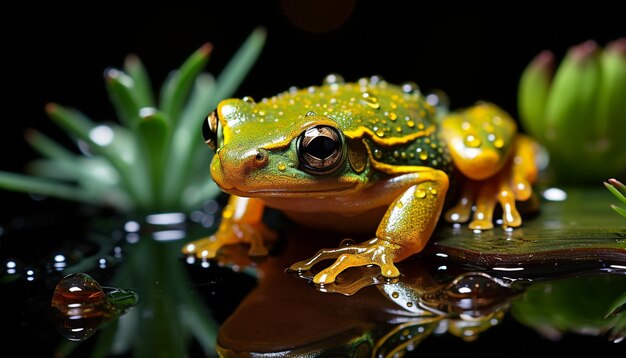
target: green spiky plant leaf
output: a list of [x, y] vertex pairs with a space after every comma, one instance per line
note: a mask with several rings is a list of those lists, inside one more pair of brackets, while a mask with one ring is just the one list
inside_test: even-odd
[[256, 60], [263, 47], [266, 35], [264, 29], [258, 27], [250, 35], [217, 78], [203, 71], [212, 51], [212, 44], [201, 45], [177, 70], [172, 71], [160, 90], [157, 100], [147, 72], [139, 58], [132, 54], [126, 58], [122, 69], [110, 68], [104, 74], [106, 88], [119, 120], [119, 123], [98, 123], [76, 109], [53, 103], [46, 105], [46, 112], [56, 124], [66, 131], [82, 150], [82, 154], [74, 153], [38, 131], [32, 130], [27, 133], [27, 141], [44, 157], [29, 164], [30, 175], [0, 171], [0, 187], [9, 190], [35, 193], [102, 206], [109, 206], [122, 213], [142, 213], [164, 211], [179, 211], [188, 212], [219, 193], [210, 176], [208, 165], [196, 165], [200, 157], [206, 164], [211, 153], [202, 142], [199, 132], [203, 118], [223, 99], [231, 96], [243, 80]]
[[[623, 203], [626, 204], [626, 185], [625, 185], [616, 179], [613, 178], [604, 183], [605, 187], [618, 199]], [[618, 206], [614, 204], [611, 204], [611, 208], [621, 215], [626, 218], [626, 209]]]

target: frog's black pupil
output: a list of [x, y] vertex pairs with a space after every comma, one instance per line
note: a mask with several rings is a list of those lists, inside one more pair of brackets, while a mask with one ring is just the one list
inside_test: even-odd
[[307, 153], [314, 157], [321, 159], [325, 159], [329, 157], [336, 152], [338, 146], [337, 142], [330, 138], [325, 136], [319, 136], [311, 140], [312, 141], [306, 146]]
[[212, 131], [211, 127], [209, 123], [210, 118], [207, 118], [203, 121], [202, 130], [203, 137], [205, 141], [206, 142], [210, 140], [215, 140], [216, 136], [216, 133]]

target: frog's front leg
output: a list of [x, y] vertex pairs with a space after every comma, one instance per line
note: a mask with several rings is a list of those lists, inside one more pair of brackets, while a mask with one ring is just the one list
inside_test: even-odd
[[419, 167], [419, 171], [411, 174], [407, 174], [407, 188], [391, 203], [377, 229], [375, 238], [357, 245], [332, 249], [322, 249], [310, 259], [295, 263], [289, 269], [293, 271], [304, 271], [309, 270], [318, 262], [328, 259], [337, 259], [332, 265], [318, 273], [313, 280], [316, 284], [326, 284], [334, 282], [337, 275], [348, 268], [373, 264], [380, 266], [382, 275], [386, 277], [396, 277], [400, 273], [394, 264], [422, 250], [427, 243], [436, 225], [442, 209], [449, 183], [447, 174], [441, 171], [424, 167]]
[[532, 184], [537, 177], [536, 154], [537, 145], [531, 138], [517, 133], [517, 128], [513, 119], [495, 105], [483, 103], [444, 118], [442, 124], [442, 135], [448, 144], [455, 166], [461, 173], [460, 179], [461, 191], [458, 203], [446, 212], [445, 219], [451, 222], [465, 222], [470, 219], [472, 208], [475, 208], [469, 227], [473, 229], [493, 229], [493, 212], [498, 202], [502, 208], [503, 227], [519, 227], [522, 223], [522, 219], [516, 207], [516, 201], [524, 201], [529, 199], [532, 193]]
[[218, 251], [222, 246], [240, 243], [246, 243], [250, 244], [249, 255], [254, 256], [263, 256], [269, 254], [263, 242], [263, 239], [274, 239], [277, 235], [263, 224], [262, 219], [264, 208], [264, 204], [260, 199], [240, 197], [231, 195], [227, 204], [222, 213], [222, 220], [219, 227], [215, 233], [208, 237], [193, 241], [184, 246], [183, 253], [206, 259], [215, 257]]

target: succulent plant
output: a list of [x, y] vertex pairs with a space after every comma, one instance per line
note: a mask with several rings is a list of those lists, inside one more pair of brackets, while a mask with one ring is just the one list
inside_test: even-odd
[[47, 114], [74, 139], [82, 153], [78, 154], [65, 148], [37, 130], [27, 131], [27, 141], [46, 158], [29, 163], [30, 175], [0, 171], [0, 188], [35, 193], [110, 207], [122, 213], [141, 213], [163, 211], [189, 211], [217, 194], [218, 190], [210, 178], [207, 157], [211, 155], [201, 139], [200, 131], [202, 119], [217, 105], [218, 101], [231, 95], [236, 89], [258, 57], [265, 40], [265, 29], [256, 28], [217, 78], [203, 71], [212, 50], [212, 44], [205, 44], [192, 54], [178, 70], [172, 71], [161, 87], [157, 102], [147, 72], [137, 56], [129, 55], [125, 60], [123, 69], [109, 68], [104, 73], [106, 87], [119, 119], [118, 123], [97, 123], [75, 109], [51, 103], [45, 107]]
[[[605, 182], [604, 183], [605, 187], [617, 198], [623, 203], [626, 204], [626, 185], [625, 185], [616, 179], [612, 178]], [[626, 218], [626, 209], [618, 206], [614, 204], [611, 204], [611, 208], [621, 215]]]
[[554, 171], [557, 180], [562, 183], [600, 183], [604, 178], [614, 177], [626, 172], [626, 152], [623, 142], [626, 129], [626, 66], [626, 38], [621, 38], [608, 44], [603, 48], [599, 47], [595, 41], [590, 40], [578, 45], [571, 47], [555, 72], [555, 57], [551, 51], [542, 51], [526, 68], [520, 77], [518, 97], [519, 116], [523, 127], [546, 147], [550, 156], [550, 166]]

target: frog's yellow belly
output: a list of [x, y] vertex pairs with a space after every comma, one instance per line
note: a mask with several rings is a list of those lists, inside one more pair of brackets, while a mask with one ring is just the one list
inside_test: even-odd
[[297, 224], [318, 230], [325, 230], [344, 233], [369, 233], [374, 234], [381, 220], [388, 207], [384, 206], [356, 213], [318, 212], [305, 212], [283, 211], [286, 216]]
[[269, 197], [261, 198], [267, 206], [281, 211], [294, 222], [305, 226], [322, 230], [330, 230], [340, 232], [374, 232], [390, 204], [412, 184], [412, 178], [420, 175], [416, 173], [408, 173], [389, 177], [385, 180], [380, 180], [376, 183], [343, 195], [333, 195], [325, 197], [296, 197], [292, 196], [280, 197]]

